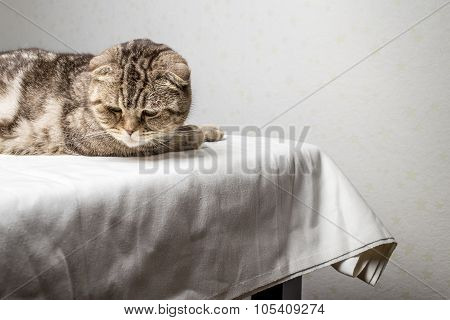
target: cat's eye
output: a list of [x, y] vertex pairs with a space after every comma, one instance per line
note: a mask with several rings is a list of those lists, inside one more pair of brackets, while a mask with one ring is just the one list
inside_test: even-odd
[[158, 116], [160, 112], [155, 110], [143, 110], [141, 114], [141, 117], [143, 121], [147, 119], [150, 119], [154, 118]]
[[122, 112], [123, 111], [119, 108], [111, 106], [108, 106], [107, 109], [112, 112], [118, 114]]

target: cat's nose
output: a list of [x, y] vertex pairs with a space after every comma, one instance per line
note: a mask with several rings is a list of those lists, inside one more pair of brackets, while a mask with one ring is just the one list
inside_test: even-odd
[[134, 130], [125, 130], [130, 136], [134, 133]]

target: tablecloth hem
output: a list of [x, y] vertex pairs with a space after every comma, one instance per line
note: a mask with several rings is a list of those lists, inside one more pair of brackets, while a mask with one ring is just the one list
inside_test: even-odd
[[228, 291], [206, 298], [204, 299], [241, 299], [271, 287], [278, 284], [314, 271], [337, 263], [362, 254], [363, 253], [382, 245], [391, 244], [389, 254], [385, 256], [384, 263], [377, 268], [378, 273], [376, 271], [368, 283], [374, 286], [380, 277], [391, 255], [397, 244], [393, 237], [380, 239], [360, 247], [347, 252], [322, 263], [306, 268], [299, 266], [293, 269], [298, 271], [289, 272], [289, 268], [292, 270], [292, 266], [285, 265], [262, 275], [242, 282], [231, 287]]

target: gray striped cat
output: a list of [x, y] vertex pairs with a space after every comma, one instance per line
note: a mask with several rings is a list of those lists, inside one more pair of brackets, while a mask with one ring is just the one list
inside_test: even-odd
[[90, 156], [129, 156], [150, 155], [171, 151], [178, 151], [198, 148], [205, 141], [217, 141], [222, 139], [223, 133], [214, 126], [201, 127], [183, 124], [190, 110], [191, 102], [190, 70], [185, 59], [165, 45], [155, 43], [145, 38], [117, 45], [96, 56], [88, 54], [60, 54], [37, 49], [24, 49], [0, 53], [0, 153], [21, 155], [54, 154], [76, 154]]

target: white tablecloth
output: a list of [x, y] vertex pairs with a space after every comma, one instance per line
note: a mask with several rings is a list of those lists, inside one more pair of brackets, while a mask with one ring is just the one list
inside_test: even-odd
[[205, 144], [201, 150], [179, 153], [171, 153], [149, 158], [92, 158], [77, 156], [0, 156], [0, 298], [43, 298], [80, 299], [103, 298], [131, 299], [238, 298], [274, 284], [331, 264], [338, 270], [372, 284], [376, 283], [395, 245], [395, 241], [348, 180], [328, 156], [316, 147], [308, 144], [293, 149], [292, 143], [266, 139], [229, 136], [225, 141]]

